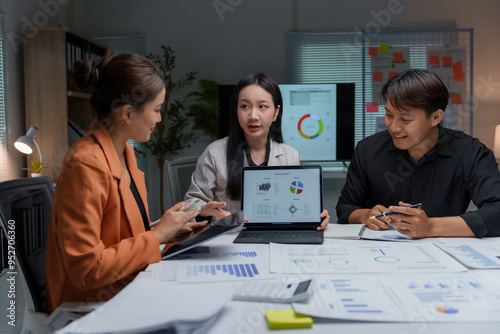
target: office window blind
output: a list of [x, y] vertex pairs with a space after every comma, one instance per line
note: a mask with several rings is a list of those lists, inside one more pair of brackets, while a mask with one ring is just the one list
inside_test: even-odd
[[363, 64], [361, 43], [356, 40], [361, 37], [356, 32], [288, 32], [285, 39], [286, 57], [285, 61], [287, 82], [292, 83], [355, 83], [355, 144], [363, 138], [362, 133], [363, 120], [362, 116], [363, 110], [362, 106]]
[[465, 75], [465, 91], [464, 102], [460, 105], [449, 104], [445, 114], [445, 126], [472, 134], [472, 86], [473, 68], [472, 64], [473, 54], [473, 29], [442, 29], [435, 30], [381, 31], [377, 33], [349, 32], [289, 32], [285, 34], [286, 70], [286, 78], [289, 83], [355, 83], [355, 143], [375, 132], [377, 119], [383, 117], [385, 113], [383, 105], [379, 107], [379, 112], [366, 112], [366, 102], [371, 102], [372, 81], [371, 64], [371, 58], [368, 54], [368, 47], [379, 47], [383, 42], [393, 47], [409, 47], [409, 68], [427, 68], [428, 47], [438, 47], [461, 46], [465, 51], [464, 67]]
[[7, 135], [6, 112], [6, 105], [5, 66], [4, 37], [3, 33], [4, 29], [4, 14], [0, 12], [0, 181], [6, 181], [9, 177], [9, 169], [10, 165], [7, 153]]

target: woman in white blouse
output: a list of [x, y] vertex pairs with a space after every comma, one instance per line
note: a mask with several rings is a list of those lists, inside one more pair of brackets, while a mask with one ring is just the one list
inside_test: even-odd
[[[283, 143], [281, 127], [281, 121], [283, 109], [282, 96], [277, 82], [264, 73], [246, 75], [237, 85], [230, 101], [230, 121], [231, 127], [229, 136], [211, 143], [199, 158], [190, 187], [185, 197], [185, 201], [199, 200], [201, 205], [200, 216], [211, 216], [222, 218], [231, 214], [241, 209], [241, 179], [242, 167], [247, 166], [300, 165], [298, 152], [293, 148]], [[318, 229], [324, 229], [328, 224], [330, 218], [326, 209], [320, 215], [325, 218], [322, 224]]]

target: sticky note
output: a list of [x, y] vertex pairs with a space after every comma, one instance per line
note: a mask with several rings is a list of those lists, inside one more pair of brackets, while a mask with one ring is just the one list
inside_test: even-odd
[[442, 56], [442, 62], [443, 66], [452, 66], [452, 56]]
[[398, 72], [394, 71], [389, 71], [388, 80], [392, 79], [392, 78], [398, 74]]
[[373, 81], [378, 82], [382, 82], [383, 80], [383, 72], [378, 71], [374, 71], [373, 74]]
[[462, 63], [453, 63], [452, 66], [453, 71], [455, 74], [459, 73], [463, 73], [462, 67]]
[[456, 95], [452, 95], [452, 104], [462, 104], [462, 96], [459, 94], [454, 94]]
[[366, 105], [366, 111], [369, 112], [378, 112], [379, 110], [379, 104], [375, 102], [367, 102]]
[[368, 51], [369, 56], [373, 57], [377, 57], [378, 55], [378, 47], [369, 47], [369, 53]]
[[459, 82], [465, 81], [464, 80], [464, 73], [462, 72], [460, 73], [455, 73], [454, 76], [454, 81]]
[[429, 64], [432, 65], [439, 65], [440, 63], [439, 59], [439, 55], [430, 55], [429, 58]]
[[297, 313], [292, 309], [285, 309], [283, 310], [270, 310], [266, 311], [266, 318], [270, 329], [283, 329], [306, 328], [312, 328], [313, 321], [311, 317], [301, 314]]
[[404, 60], [403, 53], [401, 52], [394, 52], [393, 55], [393, 62], [404, 62]]
[[379, 47], [378, 49], [381, 53], [385, 54], [389, 51], [390, 47], [387, 43], [382, 42]]

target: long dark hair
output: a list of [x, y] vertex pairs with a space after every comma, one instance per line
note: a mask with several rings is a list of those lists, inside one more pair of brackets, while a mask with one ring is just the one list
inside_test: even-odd
[[405, 110], [405, 107], [411, 107], [425, 110], [427, 117], [440, 108], [444, 112], [448, 104], [449, 94], [448, 90], [442, 81], [433, 71], [424, 69], [411, 69], [400, 73], [387, 82], [382, 89], [382, 95], [383, 99], [389, 102], [398, 110]]
[[138, 111], [142, 111], [145, 104], [153, 100], [162, 90], [165, 86], [165, 81], [160, 71], [148, 60], [140, 55], [129, 53], [121, 54], [113, 57], [111, 48], [109, 48], [98, 63], [92, 60], [78, 61], [74, 63], [73, 70], [73, 85], [80, 90], [90, 90], [92, 94], [90, 102], [93, 111], [100, 121], [105, 121], [115, 108], [128, 104]]
[[227, 147], [227, 191], [228, 195], [231, 200], [238, 200], [241, 196], [241, 179], [242, 169], [244, 162], [244, 149], [247, 144], [245, 138], [243, 130], [239, 124], [238, 117], [238, 111], [239, 95], [242, 89], [253, 84], [257, 84], [269, 93], [273, 98], [274, 108], [281, 107], [275, 121], [271, 125], [269, 135], [270, 138], [279, 143], [283, 143], [281, 123], [283, 108], [283, 102], [281, 92], [277, 83], [274, 79], [263, 73], [257, 73], [248, 75], [241, 79], [237, 85], [231, 97], [229, 109], [230, 125], [230, 129]]

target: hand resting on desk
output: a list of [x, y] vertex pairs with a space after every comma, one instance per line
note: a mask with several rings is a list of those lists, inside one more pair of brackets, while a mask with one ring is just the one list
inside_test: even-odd
[[363, 209], [364, 213], [361, 219], [361, 223], [365, 224], [367, 228], [374, 230], [386, 230], [390, 229], [389, 222], [390, 218], [385, 216], [377, 218], [371, 218], [389, 211], [389, 209], [382, 205], [377, 205], [371, 209]]
[[389, 210], [393, 211], [398, 213], [389, 216], [390, 219], [389, 224], [395, 227], [397, 231], [413, 238], [414, 239], [430, 237], [474, 237], [475, 235], [466, 223], [460, 216], [438, 217], [429, 218], [423, 209], [409, 208], [410, 204], [399, 202], [399, 206], [390, 206]]

